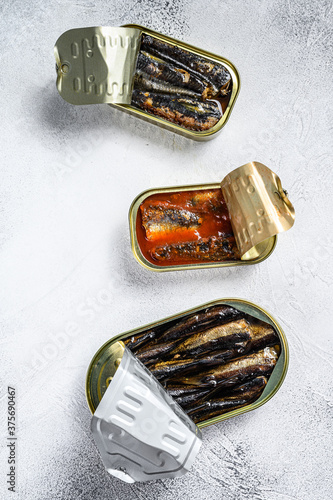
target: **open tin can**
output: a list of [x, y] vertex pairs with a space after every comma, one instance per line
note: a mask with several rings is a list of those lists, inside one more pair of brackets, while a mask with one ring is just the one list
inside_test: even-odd
[[[255, 409], [267, 402], [279, 389], [286, 375], [289, 358], [287, 341], [283, 330], [274, 318], [266, 311], [257, 305], [246, 300], [232, 298], [213, 301], [134, 330], [117, 335], [103, 345], [94, 356], [89, 366], [86, 379], [86, 396], [91, 413], [95, 412], [113, 378], [122, 356], [123, 350], [122, 342], [130, 347], [131, 339], [155, 332], [159, 335], [186, 322], [191, 324], [191, 335], [196, 329], [199, 335], [204, 335], [200, 322], [208, 312], [210, 324], [206, 321], [205, 328], [217, 326], [212, 322], [214, 317], [222, 318], [221, 314], [233, 315], [218, 320], [223, 323], [227, 322], [228, 327], [235, 329], [238, 323], [245, 331], [248, 327], [248, 320], [252, 326], [249, 327], [255, 329], [257, 324], [264, 325], [265, 333], [261, 340], [267, 343], [266, 347], [257, 343], [256, 348], [261, 353], [270, 356], [270, 345], [277, 344], [276, 349], [277, 354], [274, 360], [274, 364], [267, 368], [264, 361], [260, 369], [245, 371], [241, 364], [237, 364], [232, 376], [227, 384], [241, 384], [251, 376], [256, 376], [266, 374], [268, 378], [259, 395], [249, 400], [249, 404], [243, 403], [241, 407], [235, 407], [225, 411], [225, 405], [221, 413], [209, 418], [200, 418], [196, 423], [199, 429]], [[232, 360], [223, 358], [225, 351], [218, 350], [218, 355], [222, 355], [220, 365], [231, 366]], [[252, 355], [246, 354], [247, 350], [241, 349], [236, 356], [241, 356], [241, 363], [246, 359], [250, 359]], [[207, 400], [207, 396], [199, 393], [199, 403]], [[173, 379], [177, 385], [180, 381], [181, 375], [177, 374]], [[184, 407], [184, 411], [193, 419], [193, 414]], [[196, 368], [194, 359], [194, 370], [200, 372], [199, 361]], [[166, 392], [172, 393], [172, 388], [166, 385]], [[185, 339], [189, 336], [189, 330], [183, 334]], [[152, 366], [148, 364], [148, 370], [154, 373]], [[272, 333], [276, 337], [267, 340]], [[176, 396], [175, 401], [182, 401]], [[204, 369], [211, 369], [210, 365]], [[269, 369], [269, 375], [265, 368]], [[247, 326], [244, 327], [244, 320]], [[213, 382], [211, 387], [215, 387]]]
[[57, 87], [61, 96], [70, 103], [78, 105], [106, 103], [131, 114], [189, 138], [200, 141], [211, 139], [219, 133], [228, 119], [239, 92], [240, 82], [238, 72], [231, 62], [224, 58], [136, 24], [132, 24], [119, 27], [97, 27], [73, 29], [62, 34], [56, 42], [55, 51], [57, 74]]
[[150, 189], [137, 196], [130, 207], [129, 216], [131, 243], [133, 254], [140, 264], [153, 271], [168, 271], [246, 265], [256, 264], [266, 259], [275, 249], [278, 233], [288, 230], [294, 223], [295, 213], [278, 176], [267, 167], [259, 162], [250, 162], [236, 169], [227, 175], [221, 183]]

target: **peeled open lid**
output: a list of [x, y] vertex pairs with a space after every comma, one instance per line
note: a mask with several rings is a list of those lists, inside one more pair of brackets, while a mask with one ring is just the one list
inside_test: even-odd
[[66, 101], [76, 105], [107, 103], [130, 104], [131, 100], [136, 61], [141, 37], [141, 30], [133, 28], [121, 27], [89, 27], [69, 30], [62, 34], [57, 41], [54, 48], [55, 52], [57, 75], [57, 87], [60, 94]]
[[102, 394], [97, 394], [99, 402], [91, 421], [91, 427], [96, 444], [100, 452], [105, 467], [110, 474], [126, 482], [144, 481], [181, 476], [189, 470], [201, 446], [201, 431], [179, 405], [174, 401], [150, 372], [131, 352], [122, 342], [114, 342], [107, 351], [107, 361], [101, 360], [101, 365], [91, 367], [98, 379], [97, 387], [102, 386]]
[[289, 200], [278, 176], [266, 166], [258, 162], [250, 162], [229, 173], [221, 183], [222, 192], [227, 205], [235, 238], [242, 260], [250, 260], [256, 258], [259, 253], [255, 247], [267, 239], [291, 228], [294, 224], [295, 214], [293, 206]]

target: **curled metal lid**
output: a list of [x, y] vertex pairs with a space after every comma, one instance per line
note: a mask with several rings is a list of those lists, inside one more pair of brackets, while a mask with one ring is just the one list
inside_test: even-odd
[[[122, 342], [116, 342], [109, 348], [108, 361], [101, 366], [100, 376], [105, 379], [106, 390], [91, 420], [91, 427], [94, 439], [99, 449], [105, 467], [110, 474], [126, 482], [144, 481], [181, 476], [189, 470], [201, 446], [201, 432], [179, 405], [173, 400], [150, 372], [131, 352]], [[107, 363], [107, 374], [103, 369]]]
[[72, 29], [62, 34], [57, 41], [54, 48], [56, 61], [57, 79], [57, 87], [60, 94], [66, 101], [76, 105], [106, 103], [130, 104], [137, 56], [141, 34], [141, 29], [122, 27], [89, 27], [87, 28]]
[[287, 196], [287, 192], [283, 189], [279, 177], [261, 162], [249, 162], [228, 174], [221, 183], [222, 192], [227, 205], [237, 245], [240, 251], [242, 260], [250, 260], [257, 256], [256, 246], [271, 237], [287, 230], [293, 226], [295, 217], [294, 208]]

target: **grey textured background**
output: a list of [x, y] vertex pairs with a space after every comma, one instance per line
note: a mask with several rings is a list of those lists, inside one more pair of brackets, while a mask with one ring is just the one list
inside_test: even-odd
[[[12, 1], [1, 4], [1, 191], [1, 365], [1, 497], [34, 500], [138, 499], [153, 500], [199, 499], [312, 500], [332, 498], [332, 318], [330, 293], [332, 284], [332, 238], [330, 228], [332, 205], [332, 2], [270, 0], [203, 2], [198, 0], [120, 1]], [[284, 385], [276, 396], [261, 409], [204, 430], [204, 444], [191, 471], [181, 479], [129, 486], [109, 476], [104, 470], [89, 430], [90, 416], [84, 393], [86, 367], [98, 347], [112, 335], [227, 295], [247, 298], [265, 307], [281, 322], [290, 343], [290, 369]], [[97, 25], [117, 25], [134, 21], [230, 58], [240, 72], [242, 89], [228, 125], [217, 139], [206, 144], [194, 143], [105, 106], [75, 107], [61, 100], [55, 87], [53, 44], [67, 28]], [[260, 266], [175, 273], [155, 274], [138, 266], [130, 251], [127, 215], [130, 202], [143, 189], [159, 186], [218, 181], [229, 171], [251, 160], [262, 161], [279, 174], [296, 208], [296, 224], [290, 232], [280, 235], [276, 252]], [[6, 385], [16, 386], [18, 409], [18, 492], [15, 496], [6, 490]]]

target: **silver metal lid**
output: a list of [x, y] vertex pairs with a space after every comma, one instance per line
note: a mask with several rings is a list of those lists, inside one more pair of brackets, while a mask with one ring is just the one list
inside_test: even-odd
[[116, 365], [119, 364], [103, 397], [92, 418], [91, 427], [95, 441], [101, 454], [104, 465], [110, 474], [126, 482], [144, 481], [182, 476], [189, 470], [201, 446], [201, 433], [199, 429], [176, 402], [172, 399], [148, 370], [120, 341], [114, 344]]

